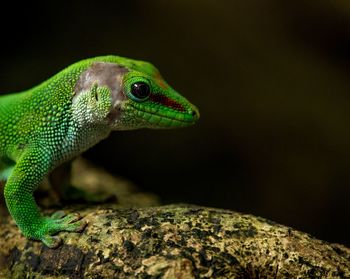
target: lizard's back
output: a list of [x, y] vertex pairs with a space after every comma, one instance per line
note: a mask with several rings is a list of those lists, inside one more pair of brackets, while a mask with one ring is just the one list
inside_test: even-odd
[[49, 146], [59, 139], [59, 135], [63, 135], [62, 130], [66, 130], [67, 124], [69, 120], [69, 110], [71, 99], [68, 93], [63, 96], [56, 96], [60, 94], [58, 87], [55, 91], [46, 87], [44, 82], [43, 84], [31, 90], [19, 93], [5, 95], [0, 97], [0, 161], [10, 160], [15, 161], [19, 158], [28, 145], [37, 144], [41, 141]]

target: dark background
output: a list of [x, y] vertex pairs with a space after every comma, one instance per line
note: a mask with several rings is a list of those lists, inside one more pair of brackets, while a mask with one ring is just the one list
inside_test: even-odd
[[154, 192], [161, 196], [164, 202], [185, 202], [231, 209], [265, 217], [310, 233], [318, 238], [350, 245], [350, 164], [350, 135], [349, 131], [350, 111], [350, 4], [349, 0], [309, 1], [251, 0], [217, 1], [189, 0], [163, 1], [159, 0], [119, 1], [73, 1], [49, 6], [43, 2], [26, 6], [15, 2], [11, 7], [2, 9], [1, 24], [1, 43], [0, 92], [6, 93], [30, 88], [72, 63], [81, 59], [98, 55], [113, 54], [151, 61], [159, 68], [170, 84], [200, 108], [201, 118], [198, 125], [184, 129], [163, 131], [147, 130], [115, 133], [84, 155], [115, 174], [129, 178], [146, 191]]

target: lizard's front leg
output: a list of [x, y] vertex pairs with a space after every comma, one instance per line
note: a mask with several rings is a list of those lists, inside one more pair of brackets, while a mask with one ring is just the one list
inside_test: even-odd
[[61, 240], [58, 236], [52, 236], [61, 231], [82, 231], [85, 226], [85, 222], [77, 220], [81, 219], [78, 214], [70, 214], [66, 216], [61, 211], [54, 214], [50, 217], [45, 217], [41, 215], [33, 196], [33, 192], [49, 171], [51, 159], [48, 150], [39, 145], [34, 147], [28, 147], [21, 156], [17, 162], [5, 186], [4, 195], [7, 206], [11, 215], [24, 235], [32, 239], [40, 240], [50, 248], [56, 247], [60, 244]]

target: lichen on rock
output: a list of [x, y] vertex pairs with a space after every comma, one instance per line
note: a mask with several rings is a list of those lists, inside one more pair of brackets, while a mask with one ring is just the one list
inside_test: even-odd
[[350, 276], [350, 250], [343, 246], [330, 244], [316, 239], [306, 234], [261, 218], [225, 210], [185, 205], [174, 205], [134, 209], [121, 209], [109, 204], [82, 209], [82, 213], [89, 225], [82, 234], [61, 233], [65, 244], [54, 250], [44, 247], [41, 243], [28, 240], [21, 236], [13, 222], [1, 224], [0, 247], [0, 276], [19, 278], [29, 275], [38, 278], [49, 276], [53, 278], [91, 278], [247, 278], [267, 277], [282, 278], [290, 277], [311, 278], [319, 277], [332, 278], [342, 278]]

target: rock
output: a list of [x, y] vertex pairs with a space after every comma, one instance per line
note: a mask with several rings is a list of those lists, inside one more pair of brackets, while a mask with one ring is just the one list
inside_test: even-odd
[[119, 208], [115, 205], [107, 205], [89, 206], [78, 210], [89, 224], [83, 233], [60, 233], [65, 243], [55, 250], [47, 248], [39, 242], [28, 240], [21, 235], [11, 218], [4, 218], [0, 224], [0, 278], [6, 278], [179, 278], [306, 278], [350, 278], [350, 249], [338, 244], [332, 244], [316, 239], [309, 235], [258, 217], [225, 210], [188, 205], [174, 205], [139, 208]]

